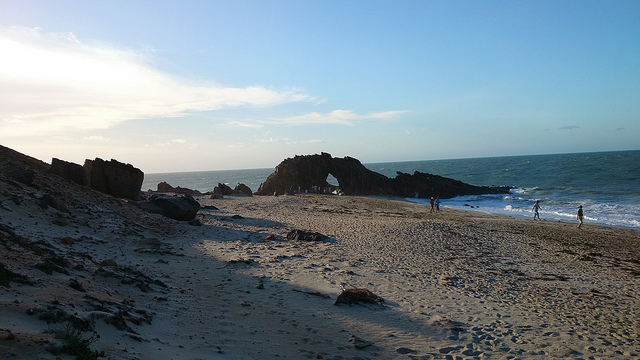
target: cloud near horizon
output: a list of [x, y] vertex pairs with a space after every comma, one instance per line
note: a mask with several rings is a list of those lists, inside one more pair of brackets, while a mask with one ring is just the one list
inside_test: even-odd
[[394, 120], [397, 116], [407, 112], [408, 111], [390, 111], [365, 114], [358, 114], [349, 110], [336, 110], [323, 114], [315, 112], [302, 115], [278, 119], [272, 119], [269, 123], [274, 124], [297, 125], [320, 124], [354, 125], [359, 122], [371, 120]]
[[60, 131], [105, 129], [124, 121], [148, 118], [168, 118], [182, 116], [192, 112], [207, 111], [240, 106], [271, 106], [294, 102], [315, 101], [315, 98], [295, 89], [273, 90], [260, 86], [250, 86], [242, 88], [197, 83], [166, 74], [146, 64], [144, 53], [128, 50], [122, 50], [99, 44], [87, 44], [77, 39], [73, 33], [44, 33], [38, 28], [11, 27], [2, 29], [0, 33], [0, 89], [3, 95], [0, 101], [0, 128], [3, 136], [19, 136], [56, 133]]

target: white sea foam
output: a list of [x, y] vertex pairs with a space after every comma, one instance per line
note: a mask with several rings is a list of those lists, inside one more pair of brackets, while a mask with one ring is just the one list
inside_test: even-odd
[[[520, 217], [533, 217], [532, 207], [535, 201], [522, 198], [496, 195], [481, 195], [479, 196], [462, 196], [450, 199], [443, 199], [441, 207], [477, 211], [502, 215]], [[640, 206], [598, 203], [587, 200], [583, 205], [585, 223], [590, 223], [620, 227], [640, 228], [640, 221], [638, 217], [640, 213]], [[546, 220], [565, 221], [569, 222], [576, 221], [578, 203], [560, 203], [556, 201], [541, 201], [540, 217]], [[426, 199], [406, 198], [410, 201], [428, 204]]]

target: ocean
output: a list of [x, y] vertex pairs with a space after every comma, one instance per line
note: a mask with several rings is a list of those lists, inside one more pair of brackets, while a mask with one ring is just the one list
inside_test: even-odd
[[[415, 171], [435, 174], [475, 185], [504, 185], [513, 187], [510, 194], [494, 195], [464, 196], [442, 200], [443, 211], [447, 208], [464, 209], [518, 217], [533, 217], [532, 207], [536, 200], [540, 200], [540, 217], [544, 220], [575, 221], [578, 204], [583, 206], [585, 224], [591, 223], [626, 228], [640, 229], [640, 151], [613, 152], [500, 157], [486, 158], [377, 163], [363, 164], [369, 169], [389, 177], [395, 177], [397, 172], [411, 173]], [[233, 187], [237, 183], [243, 183], [255, 191], [276, 168], [257, 169], [145, 174], [143, 189], [156, 189], [159, 182], [165, 181], [171, 185], [194, 189], [204, 192], [212, 190], [219, 183], [225, 183]], [[406, 200], [427, 204], [428, 200], [408, 198]], [[328, 180], [331, 184], [339, 185], [331, 175]]]

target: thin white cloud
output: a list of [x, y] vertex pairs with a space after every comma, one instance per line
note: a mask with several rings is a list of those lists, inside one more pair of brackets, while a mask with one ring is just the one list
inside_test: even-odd
[[262, 128], [263, 126], [263, 125], [252, 123], [237, 121], [229, 121], [228, 124], [231, 125], [240, 127], [251, 128]]
[[325, 141], [321, 139], [296, 140], [293, 140], [289, 138], [286, 139], [284, 139], [286, 145], [296, 145], [313, 144], [317, 144], [322, 143]]
[[256, 142], [261, 143], [273, 143], [280, 142], [281, 140], [280, 138], [276, 138], [270, 137], [268, 138], [256, 139]]
[[88, 136], [83, 138], [83, 140], [93, 142], [109, 142], [110, 140], [110, 139], [99, 135], [95, 135], [93, 136]]
[[324, 124], [353, 125], [359, 122], [373, 120], [388, 120], [395, 119], [398, 115], [408, 112], [406, 111], [392, 111], [364, 114], [359, 114], [349, 110], [335, 110], [325, 114], [314, 112], [302, 115], [278, 119], [273, 119], [270, 123], [293, 125]]
[[19, 136], [79, 129], [87, 130], [108, 128], [118, 123], [134, 119], [181, 116], [190, 112], [207, 111], [236, 106], [269, 106], [293, 102], [316, 100], [296, 89], [278, 91], [259, 86], [236, 88], [210, 84], [199, 84], [175, 77], [148, 66], [141, 52], [117, 49], [105, 45], [83, 43], [73, 33], [60, 34], [44, 33], [39, 28], [0, 28], [0, 133], [6, 136]]
[[164, 147], [176, 145], [185, 144], [187, 140], [183, 139], [172, 139], [171, 141], [158, 143], [155, 145], [159, 147]]

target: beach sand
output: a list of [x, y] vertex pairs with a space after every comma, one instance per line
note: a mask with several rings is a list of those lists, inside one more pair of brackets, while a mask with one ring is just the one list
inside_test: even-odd
[[[2, 191], [0, 262], [13, 272], [28, 277], [34, 284], [11, 282], [9, 287], [0, 287], [0, 359], [73, 359], [66, 354], [54, 355], [45, 348], [61, 345], [60, 330], [68, 320], [47, 324], [41, 314], [57, 309], [92, 323], [100, 339], [88, 343], [108, 359], [547, 359], [551, 358], [623, 359], [640, 357], [640, 231], [566, 223], [512, 218], [444, 208], [440, 214], [429, 214], [426, 206], [397, 199], [308, 195], [269, 197], [247, 196], [195, 197], [204, 207], [198, 215], [201, 227], [142, 212], [129, 202], [105, 197], [88, 190], [58, 185], [59, 197], [67, 200], [66, 212], [31, 204], [30, 187]], [[385, 300], [382, 304], [334, 305], [342, 289], [365, 288]], [[63, 258], [68, 274], [53, 271], [51, 275], [33, 267], [53, 254]], [[286, 235], [294, 229], [320, 233], [323, 241], [290, 241]], [[73, 281], [81, 285], [83, 292], [70, 288]]]

